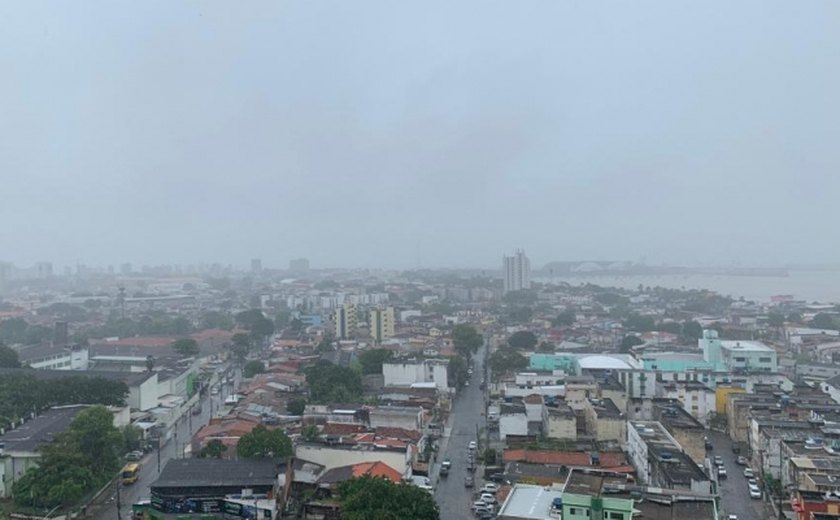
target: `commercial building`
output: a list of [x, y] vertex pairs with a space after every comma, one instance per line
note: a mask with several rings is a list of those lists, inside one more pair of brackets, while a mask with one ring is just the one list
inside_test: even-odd
[[384, 363], [382, 368], [385, 387], [406, 387], [426, 383], [432, 383], [440, 391], [448, 391], [448, 361], [443, 359], [424, 359], [426, 360], [393, 361]]
[[776, 372], [778, 368], [776, 351], [760, 342], [752, 341], [724, 341], [719, 339], [717, 331], [713, 330], [704, 330], [702, 338], [697, 341], [703, 353], [703, 359], [717, 370], [724, 370], [737, 373], [762, 372]]
[[372, 337], [377, 343], [381, 343], [385, 339], [393, 337], [395, 333], [395, 315], [393, 307], [385, 307], [372, 309], [369, 317], [370, 333]]
[[547, 487], [529, 484], [515, 484], [500, 508], [497, 516], [498, 520], [543, 520], [551, 517], [552, 512], [556, 519], [562, 499], [562, 488], [558, 486]]
[[530, 262], [523, 250], [517, 250], [514, 256], [509, 257], [507, 256], [503, 257], [503, 292], [506, 293], [514, 291], [525, 290], [530, 288]]

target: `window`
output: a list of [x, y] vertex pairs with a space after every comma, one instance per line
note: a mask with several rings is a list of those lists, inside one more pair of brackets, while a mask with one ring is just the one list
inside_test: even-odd
[[736, 357], [733, 359], [737, 362], [744, 362], [745, 360], [745, 358], [743, 357]]
[[770, 357], [761, 357], [760, 359], [759, 357], [759, 362], [764, 363], [770, 363], [772, 358]]
[[624, 520], [624, 513], [618, 512], [609, 512], [608, 520]]

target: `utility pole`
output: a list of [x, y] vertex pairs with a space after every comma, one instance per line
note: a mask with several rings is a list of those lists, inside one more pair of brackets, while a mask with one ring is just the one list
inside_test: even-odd
[[121, 520], [121, 481], [118, 475], [116, 482], [116, 500], [117, 520]]

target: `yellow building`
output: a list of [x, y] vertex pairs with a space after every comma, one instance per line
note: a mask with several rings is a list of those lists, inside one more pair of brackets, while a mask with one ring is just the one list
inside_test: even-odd
[[377, 343], [381, 343], [385, 339], [392, 337], [395, 333], [395, 314], [393, 306], [392, 307], [378, 308], [370, 310], [370, 334]]
[[345, 304], [336, 308], [334, 317], [335, 333], [337, 339], [350, 339], [354, 337], [356, 333], [357, 323], [357, 313], [355, 304]]
[[715, 410], [718, 415], [726, 415], [727, 411], [727, 400], [729, 395], [740, 393], [747, 393], [744, 388], [733, 386], [722, 386], [718, 385], [715, 390]]

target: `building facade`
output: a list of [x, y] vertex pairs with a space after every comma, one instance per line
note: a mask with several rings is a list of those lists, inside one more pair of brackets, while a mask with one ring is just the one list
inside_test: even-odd
[[530, 288], [530, 262], [523, 250], [517, 250], [514, 256], [507, 256], [503, 257], [503, 275], [504, 279], [503, 288], [503, 292], [506, 293], [514, 291], [525, 290]]

